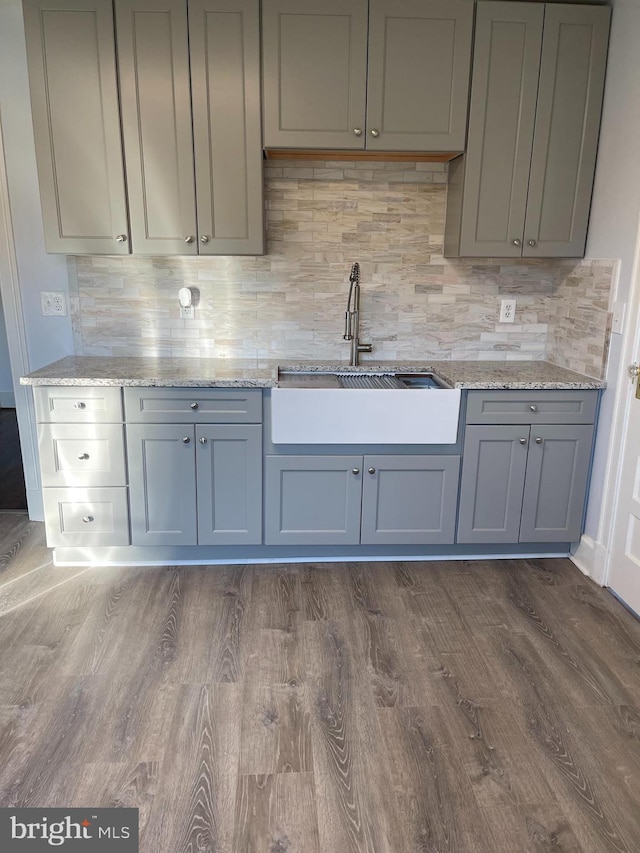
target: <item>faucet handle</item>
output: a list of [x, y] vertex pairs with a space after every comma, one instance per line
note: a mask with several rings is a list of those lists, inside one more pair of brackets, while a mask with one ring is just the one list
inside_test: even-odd
[[350, 310], [345, 313], [345, 328], [343, 336], [343, 340], [352, 340], [352, 328], [351, 324], [352, 320], [352, 316]]

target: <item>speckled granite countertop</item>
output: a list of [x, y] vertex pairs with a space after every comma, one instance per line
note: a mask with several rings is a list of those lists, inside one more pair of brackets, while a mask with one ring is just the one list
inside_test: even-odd
[[221, 359], [79, 356], [69, 356], [20, 379], [23, 385], [110, 386], [252, 387], [266, 388], [278, 386], [278, 370], [320, 372], [340, 371], [355, 372], [410, 372], [432, 370], [458, 389], [600, 389], [605, 387], [605, 381], [590, 378], [543, 361], [406, 361], [367, 362], [357, 367], [350, 367], [343, 362]]

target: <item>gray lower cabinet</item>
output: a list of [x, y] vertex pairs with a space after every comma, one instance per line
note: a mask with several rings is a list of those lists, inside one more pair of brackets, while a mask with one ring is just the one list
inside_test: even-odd
[[112, 3], [96, 0], [24, 0], [23, 5], [34, 133], [45, 237], [47, 251], [72, 254], [125, 254], [129, 252], [129, 236], [118, 100]]
[[133, 249], [137, 254], [261, 254], [264, 250], [262, 152], [260, 119], [259, 0], [115, 0], [124, 147], [126, 160]]
[[608, 6], [516, 2], [479, 2], [477, 8], [467, 149], [465, 155], [450, 163], [444, 255], [474, 257], [581, 257], [584, 253], [594, 174], [606, 66], [610, 13]]
[[474, 4], [465, 0], [276, 0], [262, 0], [264, 145], [268, 148], [289, 147], [432, 151], [456, 151], [464, 149]]
[[569, 542], [579, 540], [581, 531], [593, 440], [594, 425], [567, 424], [466, 426], [460, 494], [457, 542], [484, 544], [527, 542]]
[[127, 424], [127, 440], [132, 544], [156, 546], [210, 544], [260, 544], [262, 539], [262, 430], [259, 424], [226, 425], [158, 424]]
[[337, 456], [267, 456], [265, 468], [265, 544], [354, 545], [360, 543], [360, 524], [363, 456]]
[[451, 544], [454, 540], [458, 485], [459, 457], [451, 456], [354, 455], [348, 456], [273, 456], [266, 459], [265, 540], [267, 544]]

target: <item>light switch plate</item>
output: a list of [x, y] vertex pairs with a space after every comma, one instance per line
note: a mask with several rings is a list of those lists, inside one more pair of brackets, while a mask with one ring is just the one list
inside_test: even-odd
[[613, 305], [611, 328], [612, 333], [622, 334], [624, 328], [624, 324], [626, 309], [626, 302], [616, 301]]

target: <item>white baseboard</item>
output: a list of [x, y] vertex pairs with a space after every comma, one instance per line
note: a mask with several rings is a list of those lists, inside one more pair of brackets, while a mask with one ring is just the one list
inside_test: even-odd
[[574, 564], [587, 576], [602, 586], [606, 585], [607, 565], [607, 553], [605, 548], [601, 545], [597, 543], [589, 536], [583, 535], [576, 549], [569, 557]]
[[0, 392], [0, 408], [16, 408], [16, 404], [15, 395], [13, 391], [8, 391], [6, 392]]

